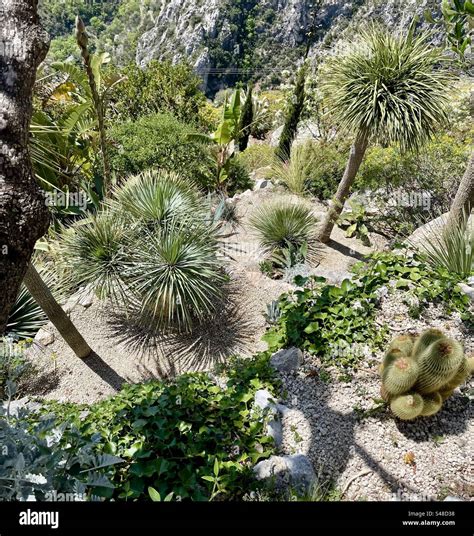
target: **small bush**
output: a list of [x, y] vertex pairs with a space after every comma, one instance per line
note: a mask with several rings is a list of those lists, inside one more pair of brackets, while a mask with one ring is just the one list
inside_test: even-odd
[[189, 138], [190, 134], [195, 132], [192, 127], [167, 114], [154, 114], [120, 124], [111, 129], [111, 137], [114, 143], [111, 153], [111, 166], [118, 175], [123, 177], [129, 174], [136, 174], [151, 168], [157, 168], [180, 173], [184, 178], [206, 187], [214, 172], [214, 165], [209, 147]]
[[237, 155], [237, 160], [244, 166], [248, 173], [252, 173], [258, 169], [269, 166], [273, 163], [275, 155], [274, 154], [274, 148], [267, 144], [252, 144], [245, 151]]
[[298, 247], [311, 241], [316, 221], [309, 207], [301, 203], [292, 204], [280, 202], [274, 202], [258, 208], [252, 216], [250, 220], [250, 226], [259, 239], [261, 247], [268, 252], [283, 248], [289, 244]]

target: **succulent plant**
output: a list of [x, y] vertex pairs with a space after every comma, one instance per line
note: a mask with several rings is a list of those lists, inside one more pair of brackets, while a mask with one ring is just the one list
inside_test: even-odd
[[461, 344], [445, 335], [439, 329], [429, 329], [418, 336], [408, 335], [402, 335], [395, 338], [390, 345], [380, 366], [380, 373], [382, 380], [381, 395], [384, 400], [389, 403], [392, 411], [397, 417], [403, 420], [411, 420], [421, 416], [432, 416], [440, 410], [444, 401], [451, 396], [456, 388], [467, 380], [474, 371], [474, 357], [466, 358]]

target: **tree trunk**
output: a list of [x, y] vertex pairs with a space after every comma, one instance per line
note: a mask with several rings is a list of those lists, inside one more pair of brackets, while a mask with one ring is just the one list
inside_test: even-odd
[[79, 358], [84, 358], [90, 355], [91, 349], [67, 315], [57, 302], [37, 271], [31, 263], [25, 275], [24, 283], [30, 293], [49, 319], [59, 332], [65, 341]]
[[46, 55], [50, 40], [40, 26], [37, 11], [37, 0], [1, 0], [0, 5], [0, 219], [0, 334], [4, 332], [10, 310], [16, 299], [19, 288], [28, 266], [36, 241], [48, 230], [49, 220], [49, 213], [43, 196], [34, 179], [28, 147], [29, 129], [32, 112], [32, 93], [37, 68]]
[[101, 149], [104, 178], [104, 195], [108, 191], [111, 185], [111, 178], [110, 165], [108, 155], [107, 140], [106, 136], [105, 119], [104, 100], [99, 94], [97, 85], [91, 65], [91, 58], [88, 47], [88, 39], [82, 19], [78, 16], [76, 19], [76, 39], [81, 52], [92, 95], [93, 102], [97, 117], [98, 123], [99, 137]]
[[325, 220], [319, 231], [319, 240], [324, 243], [328, 242], [334, 226], [338, 219], [343, 209], [345, 203], [349, 195], [351, 187], [357, 174], [365, 154], [368, 144], [367, 137], [363, 134], [359, 134], [351, 148], [349, 159], [342, 179], [339, 185], [335, 196], [333, 199]]
[[472, 209], [474, 209], [474, 152], [473, 152], [468, 166], [459, 186], [456, 196], [451, 207], [447, 223], [447, 228], [460, 224], [465, 221], [467, 222]]

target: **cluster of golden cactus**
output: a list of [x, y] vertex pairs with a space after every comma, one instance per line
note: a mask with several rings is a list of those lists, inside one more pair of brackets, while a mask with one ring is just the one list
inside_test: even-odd
[[466, 358], [461, 344], [454, 340], [445, 336], [442, 331], [435, 329], [429, 329], [419, 336], [405, 335], [394, 338], [380, 367], [382, 382], [381, 395], [390, 405], [392, 412], [399, 418], [403, 420], [411, 420], [421, 416], [432, 416], [440, 410], [444, 401], [453, 393], [454, 389], [465, 382], [474, 371], [474, 357]]

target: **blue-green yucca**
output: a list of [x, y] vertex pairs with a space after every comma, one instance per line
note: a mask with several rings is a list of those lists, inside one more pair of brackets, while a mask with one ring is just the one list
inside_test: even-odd
[[453, 75], [444, 68], [445, 58], [442, 51], [434, 46], [430, 40], [432, 34], [426, 33], [413, 36], [413, 25], [405, 35], [398, 35], [388, 29], [377, 26], [371, 26], [362, 33], [359, 41], [351, 45], [349, 52], [328, 60], [324, 70], [322, 87], [332, 114], [339, 126], [355, 138], [346, 169], [324, 223], [320, 229], [319, 238], [323, 243], [328, 241], [335, 223], [339, 217], [370, 142], [379, 142], [383, 144], [398, 144], [402, 150], [418, 150], [445, 120], [448, 101], [448, 91]]
[[137, 317], [138, 321], [154, 328], [189, 330], [195, 321], [199, 321], [214, 313], [216, 302], [222, 295], [222, 288], [225, 280], [218, 254], [219, 229], [209, 216], [206, 203], [195, 186], [173, 173], [161, 171], [150, 171], [132, 178], [117, 189], [107, 203], [108, 208], [88, 222], [78, 224], [64, 233], [59, 242], [70, 278], [77, 284], [90, 284], [102, 298], [112, 298], [117, 306]]

